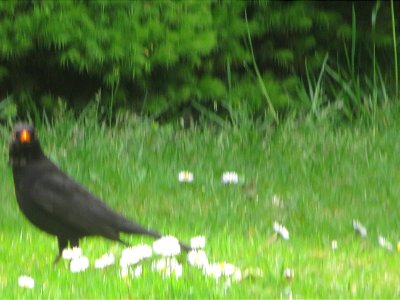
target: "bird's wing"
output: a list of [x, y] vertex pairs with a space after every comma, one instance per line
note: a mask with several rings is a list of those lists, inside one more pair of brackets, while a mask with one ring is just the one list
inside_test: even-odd
[[103, 235], [112, 238], [118, 238], [118, 222], [125, 219], [113, 211], [96, 197], [59, 170], [57, 169], [41, 176], [34, 181], [30, 194], [30, 198], [34, 203], [48, 214], [58, 219], [61, 224], [85, 235]]

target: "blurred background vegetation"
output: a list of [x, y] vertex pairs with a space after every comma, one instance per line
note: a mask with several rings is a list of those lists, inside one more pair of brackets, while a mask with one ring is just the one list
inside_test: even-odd
[[399, 3], [391, 1], [360, 2], [356, 1], [192, 1], [60, 1], [10, 0], [0, 2], [0, 122], [33, 114], [37, 118], [52, 117], [62, 109], [69, 108], [78, 113], [90, 103], [99, 107], [99, 118], [113, 122], [118, 112], [126, 111], [162, 122], [174, 122], [178, 120], [185, 126], [201, 119], [217, 124], [247, 119], [277, 122], [292, 113], [317, 117], [333, 115], [341, 120], [352, 120], [361, 115], [372, 115], [376, 108], [398, 100], [399, 88], [397, 54], [399, 47]]

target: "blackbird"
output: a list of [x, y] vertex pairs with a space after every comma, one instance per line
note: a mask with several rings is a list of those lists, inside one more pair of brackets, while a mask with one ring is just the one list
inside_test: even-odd
[[[161, 238], [161, 233], [145, 228], [115, 212], [99, 199], [59, 169], [52, 161], [47, 158], [43, 152], [33, 126], [19, 122], [14, 127], [9, 149], [9, 162], [12, 167], [16, 197], [20, 208], [29, 221], [42, 230], [57, 237], [58, 241], [59, 253], [55, 259], [56, 263], [62, 255], [63, 249], [67, 247], [69, 242], [71, 247], [78, 247], [80, 238], [87, 236], [100, 236], [126, 244], [119, 236], [119, 232], [146, 235], [156, 238]], [[179, 243], [184, 250], [189, 251], [190, 247], [183, 243]]]

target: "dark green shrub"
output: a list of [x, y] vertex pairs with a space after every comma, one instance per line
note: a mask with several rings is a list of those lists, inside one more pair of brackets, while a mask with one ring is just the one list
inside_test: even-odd
[[[270, 103], [280, 114], [303, 105], [296, 94], [307, 74], [317, 74], [327, 52], [338, 66], [347, 64], [344, 50], [352, 40], [351, 9], [353, 3], [298, 1], [289, 2], [267, 1], [79, 1], [70, 0], [56, 1], [0, 1], [0, 100], [9, 96], [17, 103], [20, 114], [34, 109], [38, 115], [44, 109], [50, 113], [59, 101], [65, 101], [78, 110], [96, 95], [101, 95], [101, 104], [109, 117], [120, 107], [167, 120], [175, 118], [188, 108], [195, 114], [202, 114], [211, 118], [232, 118], [232, 112], [244, 105], [252, 116], [264, 116], [271, 108], [259, 84], [268, 91]], [[371, 40], [376, 46], [376, 57], [382, 60], [382, 70], [391, 65], [386, 54], [391, 45], [390, 24], [387, 19], [388, 5], [383, 2], [376, 29], [373, 33], [369, 22], [374, 4], [355, 4], [358, 15], [357, 60], [359, 70], [367, 69], [368, 65], [361, 62], [370, 54]]]

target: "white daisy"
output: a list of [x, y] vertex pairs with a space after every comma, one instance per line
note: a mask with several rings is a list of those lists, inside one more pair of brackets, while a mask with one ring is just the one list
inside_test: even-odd
[[34, 279], [31, 277], [23, 275], [18, 278], [18, 285], [23, 288], [26, 288], [33, 289], [35, 285]]
[[191, 248], [194, 249], [204, 249], [205, 247], [205, 236], [197, 236], [192, 238], [191, 239]]
[[389, 251], [392, 251], [393, 250], [393, 246], [391, 242], [387, 241], [383, 236], [378, 236], [378, 241], [379, 245]]
[[232, 264], [224, 262], [220, 262], [222, 263], [215, 263], [204, 266], [203, 271], [207, 276], [209, 276], [213, 277], [218, 281], [221, 276], [230, 277], [228, 278], [232, 277], [237, 281], [241, 280], [242, 276], [240, 269], [235, 266]]
[[183, 269], [181, 264], [179, 264], [179, 263], [175, 257], [163, 257], [152, 263], [152, 270], [157, 271], [157, 272], [162, 274], [164, 278], [165, 277], [170, 277], [171, 275], [175, 275], [176, 279], [182, 276], [182, 271]]
[[120, 261], [120, 266], [121, 268], [128, 267], [128, 266], [136, 264], [140, 262], [140, 257], [135, 255], [129, 256], [125, 255], [127, 256], [121, 256]]
[[149, 245], [143, 244], [141, 244], [133, 247], [125, 248], [122, 252], [122, 253], [120, 261], [120, 266], [122, 267], [131, 265], [136, 264], [142, 260], [146, 258], [148, 258], [152, 256], [152, 249]]
[[84, 271], [89, 267], [89, 260], [88, 258], [84, 256], [81, 256], [77, 258], [73, 258], [70, 262], [70, 271], [74, 273], [76, 273]]
[[272, 200], [272, 205], [279, 208], [283, 208], [284, 206], [282, 199], [277, 195], [273, 195]]
[[183, 272], [183, 268], [181, 264], [177, 265], [174, 269], [174, 273], [176, 278], [177, 279], [181, 277]]
[[286, 268], [284, 271], [284, 276], [290, 283], [294, 278], [294, 270], [289, 268]]
[[234, 273], [233, 274], [232, 279], [233, 277], [233, 280], [237, 282], [241, 281], [243, 277], [242, 274], [241, 270], [238, 268], [236, 268]]
[[174, 256], [179, 254], [181, 250], [181, 248], [178, 239], [172, 236], [165, 236], [153, 242], [153, 249], [156, 254], [164, 256]]
[[222, 270], [220, 264], [216, 263], [212, 264], [210, 264], [205, 266], [203, 270], [204, 274], [208, 276], [214, 277], [217, 281], [222, 275]]
[[73, 247], [71, 250], [71, 248], [67, 248], [63, 250], [62, 255], [63, 258], [67, 260], [71, 260], [75, 258], [80, 258], [78, 257], [82, 256], [82, 252], [81, 248], [77, 247]]
[[228, 276], [232, 276], [234, 273], [236, 269], [236, 267], [232, 264], [224, 262], [223, 262], [219, 265], [221, 265], [221, 270], [223, 275]]
[[358, 234], [362, 237], [366, 237], [367, 235], [367, 229], [357, 220], [353, 220], [352, 222], [353, 228], [356, 234]]
[[100, 269], [104, 268], [113, 264], [114, 264], [115, 260], [115, 258], [113, 254], [111, 253], [107, 253], [95, 261], [95, 268]]
[[224, 172], [222, 178], [222, 182], [225, 184], [237, 184], [238, 182], [238, 174], [235, 172]]
[[188, 253], [188, 260], [190, 264], [196, 267], [201, 268], [207, 265], [208, 265], [208, 260], [206, 254], [204, 250], [193, 250]]
[[120, 276], [123, 278], [127, 278], [129, 274], [129, 270], [127, 266], [122, 266], [120, 272]]
[[275, 232], [279, 235], [285, 240], [289, 240], [289, 233], [287, 229], [287, 228], [280, 224], [276, 222], [273, 223], [273, 228]]
[[179, 171], [178, 178], [179, 182], [184, 182], [188, 183], [193, 182], [194, 178], [193, 173], [192, 173], [188, 171], [181, 171], [180, 173]]
[[338, 245], [337, 246], [337, 241], [336, 240], [332, 240], [331, 242], [331, 246], [332, 250], [336, 250]]
[[140, 266], [136, 266], [132, 272], [132, 274], [131, 272], [132, 277], [137, 278], [141, 276], [143, 272], [143, 268], [142, 265], [138, 265]]

